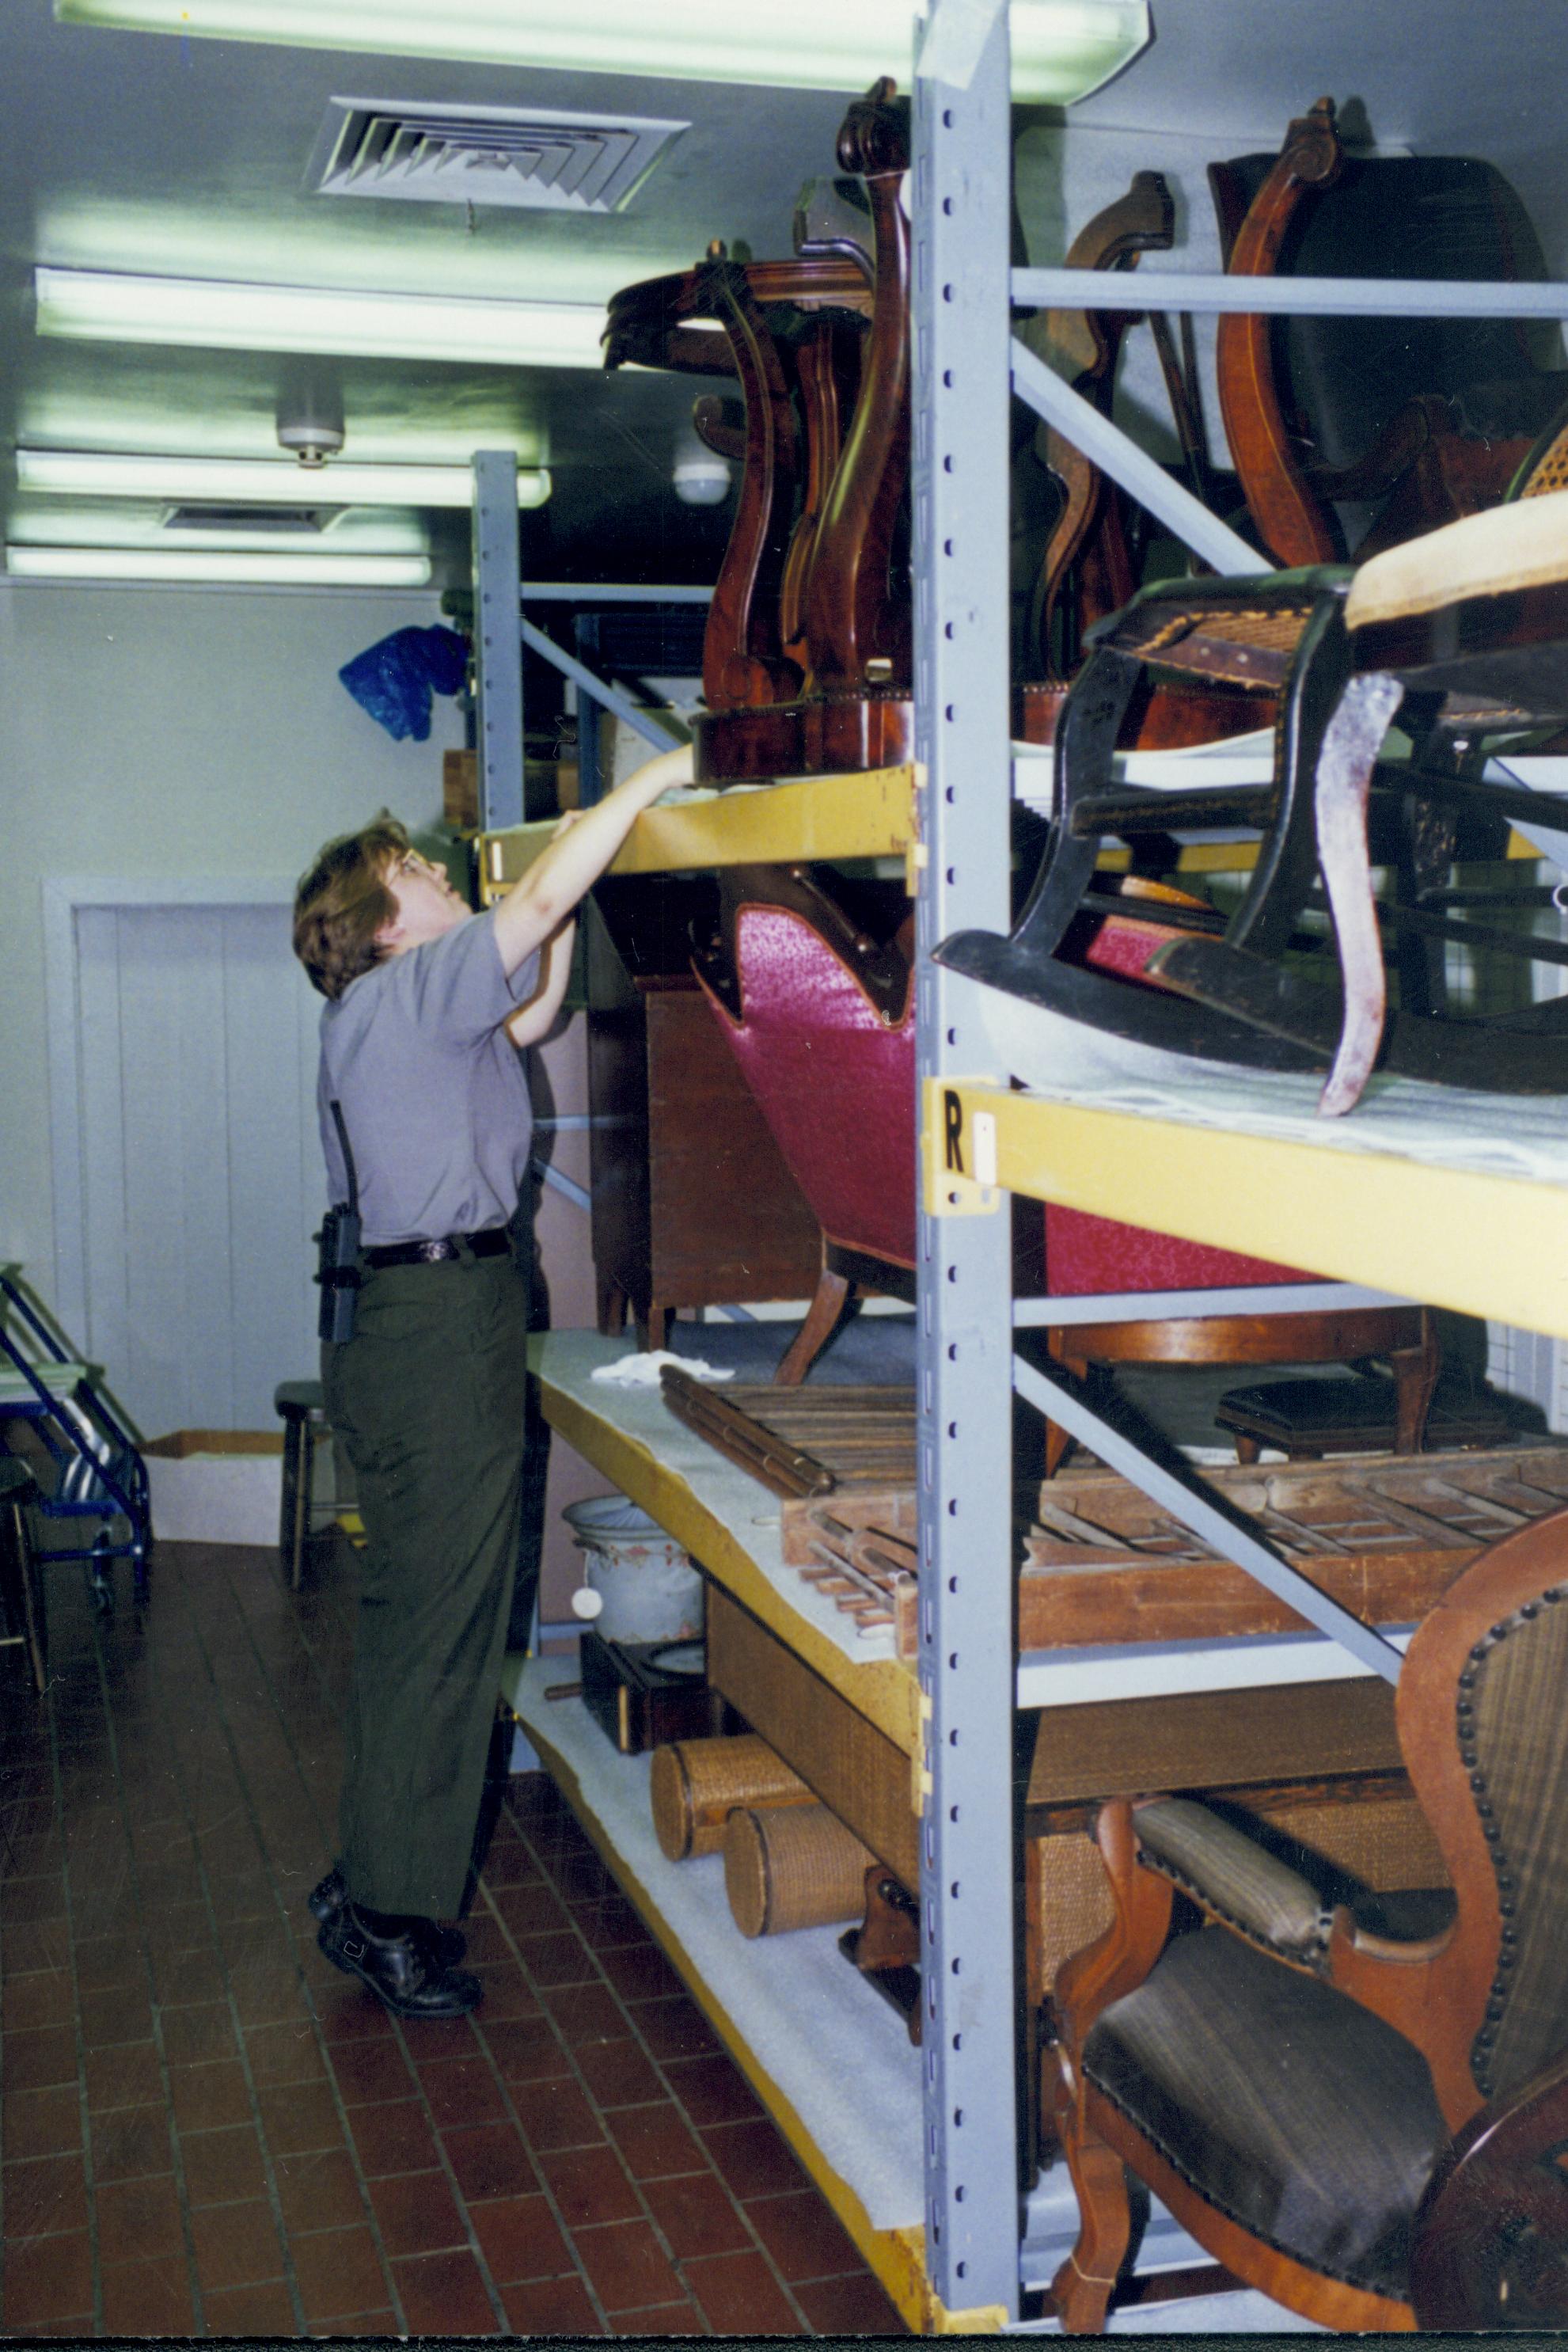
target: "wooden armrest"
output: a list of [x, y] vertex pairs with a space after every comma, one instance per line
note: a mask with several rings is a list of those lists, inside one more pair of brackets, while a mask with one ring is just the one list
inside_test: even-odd
[[1312, 1885], [1208, 1808], [1187, 1799], [1159, 1798], [1134, 1809], [1134, 1827], [1144, 1866], [1170, 1878], [1214, 1918], [1278, 1956], [1305, 1967], [1319, 1969], [1328, 1946], [1331, 1918]]

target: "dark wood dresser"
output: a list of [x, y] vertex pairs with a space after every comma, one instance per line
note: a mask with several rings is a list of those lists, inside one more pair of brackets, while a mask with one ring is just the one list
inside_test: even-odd
[[588, 917], [587, 961], [593, 1248], [601, 1331], [620, 1331], [630, 1307], [642, 1341], [663, 1346], [668, 1317], [677, 1307], [810, 1297], [821, 1269], [821, 1229], [783, 1160], [688, 966], [687, 926], [702, 908], [686, 885], [627, 881], [601, 889]]

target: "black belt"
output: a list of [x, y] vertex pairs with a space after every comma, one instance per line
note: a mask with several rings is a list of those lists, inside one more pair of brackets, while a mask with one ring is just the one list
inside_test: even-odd
[[446, 1262], [467, 1256], [483, 1258], [509, 1254], [513, 1244], [508, 1228], [489, 1228], [478, 1232], [366, 1248], [362, 1253], [363, 1264], [372, 1270]]

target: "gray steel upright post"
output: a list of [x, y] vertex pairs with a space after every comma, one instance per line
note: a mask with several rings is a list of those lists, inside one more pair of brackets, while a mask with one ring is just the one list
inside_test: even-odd
[[473, 457], [472, 543], [477, 717], [479, 828], [488, 831], [524, 822], [524, 726], [520, 625], [520, 565], [517, 462], [514, 451], [476, 451]]
[[[1009, 1221], [1005, 1198], [984, 1215], [921, 1215], [919, 1253], [920, 1673], [928, 1740], [921, 1871], [926, 2266], [948, 2311], [1019, 2310], [1019, 2261], [1012, 1774], [1011, 1351]], [[925, 863], [919, 893], [918, 1066], [922, 1079], [989, 1075], [982, 1045], [969, 1034], [953, 981], [929, 961], [932, 946], [960, 927], [1008, 929], [1009, 837], [1009, 49], [1005, 0], [936, 0], [917, 64], [913, 150], [915, 697]]]

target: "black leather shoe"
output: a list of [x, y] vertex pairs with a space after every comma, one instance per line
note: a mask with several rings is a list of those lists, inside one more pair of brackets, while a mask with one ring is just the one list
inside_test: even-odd
[[353, 1903], [345, 1901], [319, 1932], [318, 1943], [324, 1955], [344, 1972], [358, 1977], [395, 2014], [404, 2018], [455, 2019], [469, 2013], [483, 1998], [483, 1986], [476, 1976], [444, 1963], [438, 1956], [438, 1931], [433, 1922], [410, 1917], [394, 1934], [372, 1932]]
[[[308, 1900], [308, 1908], [324, 1927], [332, 1923], [348, 1901], [347, 1889], [340, 1866], [335, 1864], [311, 1893]], [[430, 1922], [429, 1927], [436, 1956], [444, 1967], [455, 1967], [463, 1960], [466, 1952], [466, 1939], [459, 1930]]]

